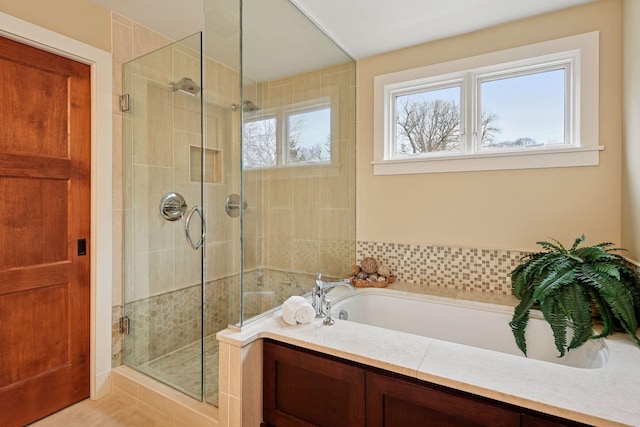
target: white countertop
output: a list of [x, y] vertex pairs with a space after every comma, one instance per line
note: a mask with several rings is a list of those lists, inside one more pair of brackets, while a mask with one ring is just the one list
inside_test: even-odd
[[[316, 319], [312, 323], [290, 326], [282, 320], [279, 310], [269, 316], [239, 330], [228, 329], [217, 334], [219, 340], [235, 346], [243, 346], [257, 339], [268, 338], [375, 367], [549, 414], [597, 426], [640, 426], [640, 350], [626, 334], [617, 333], [606, 339], [610, 358], [604, 367], [595, 369], [575, 368], [419, 336], [337, 319], [333, 326], [322, 326], [322, 319]], [[395, 284], [388, 287], [398, 290], [434, 294], [439, 297], [479, 301], [485, 303], [513, 305], [515, 300], [510, 296], [433, 289], [429, 290], [413, 285]]]

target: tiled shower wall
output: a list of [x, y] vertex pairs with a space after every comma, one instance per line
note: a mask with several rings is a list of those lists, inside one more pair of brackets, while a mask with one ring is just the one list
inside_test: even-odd
[[331, 109], [331, 164], [307, 164], [297, 167], [255, 168], [243, 170], [243, 191], [248, 205], [243, 222], [244, 268], [252, 270], [262, 266], [268, 269], [313, 274], [319, 272], [333, 276], [341, 274], [353, 260], [355, 248], [355, 115], [352, 107], [355, 103], [355, 63], [347, 63], [296, 75], [245, 85], [245, 95], [260, 106], [262, 110], [251, 114], [250, 119], [267, 118], [279, 112], [300, 109], [304, 106], [327, 102]]

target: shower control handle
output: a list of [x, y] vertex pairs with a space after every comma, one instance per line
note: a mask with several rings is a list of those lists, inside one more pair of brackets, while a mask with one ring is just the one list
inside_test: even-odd
[[181, 219], [183, 215], [187, 208], [187, 205], [183, 196], [178, 193], [174, 192], [169, 192], [164, 195], [161, 199], [159, 208], [161, 216], [165, 219], [169, 221], [175, 221]]
[[[203, 212], [202, 208], [198, 206], [194, 206], [189, 212], [185, 220], [185, 235], [187, 242], [194, 250], [198, 250], [203, 246], [206, 234], [206, 221]], [[201, 219], [202, 226], [200, 239], [194, 244], [190, 234], [190, 230], [189, 229], [191, 220], [195, 212], [197, 212]]]

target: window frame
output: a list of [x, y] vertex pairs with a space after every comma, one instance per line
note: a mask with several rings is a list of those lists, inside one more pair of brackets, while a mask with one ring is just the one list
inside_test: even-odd
[[[335, 143], [333, 134], [334, 130], [333, 122], [334, 116], [333, 105], [328, 98], [314, 99], [316, 100], [296, 104], [285, 108], [281, 108], [265, 109], [257, 113], [252, 113], [252, 117], [243, 116], [244, 124], [266, 120], [275, 120], [275, 165], [245, 166], [247, 170], [257, 170], [312, 167], [323, 166], [331, 166], [336, 162], [337, 155], [334, 151]], [[300, 162], [298, 163], [290, 162], [289, 144], [290, 126], [290, 117], [294, 115], [317, 111], [325, 109], [329, 111], [330, 153], [330, 158], [328, 161], [316, 162]], [[243, 140], [245, 130], [243, 126]]]
[[[599, 164], [599, 152], [604, 148], [599, 145], [598, 68], [599, 31], [569, 37], [413, 69], [406, 70], [374, 77], [374, 175], [520, 169], [558, 167], [590, 166]], [[533, 71], [565, 68], [565, 132], [570, 138], [571, 144], [511, 149], [480, 149], [478, 138], [478, 126], [481, 121], [481, 97], [479, 82], [490, 77], [529, 74]], [[446, 83], [453, 81], [463, 81], [460, 106], [462, 117], [460, 130], [464, 152], [443, 155], [423, 154], [406, 157], [394, 156], [395, 142], [395, 94]]]

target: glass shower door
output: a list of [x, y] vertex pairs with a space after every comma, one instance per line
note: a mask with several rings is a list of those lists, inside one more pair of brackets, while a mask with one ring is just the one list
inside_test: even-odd
[[129, 332], [124, 341], [124, 363], [197, 399], [203, 398], [203, 269], [204, 249], [203, 188], [202, 76], [201, 33], [196, 34], [127, 63], [123, 67], [123, 93], [128, 95], [128, 110], [123, 113], [124, 147], [124, 251], [125, 255], [124, 284], [125, 317], [129, 319]]

